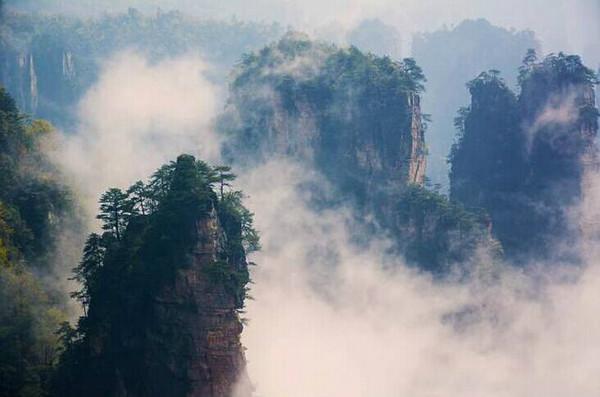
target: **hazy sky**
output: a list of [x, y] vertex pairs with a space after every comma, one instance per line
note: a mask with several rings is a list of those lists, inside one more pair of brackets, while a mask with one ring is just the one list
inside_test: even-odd
[[275, 21], [306, 30], [312, 30], [333, 24], [343, 28], [350, 28], [365, 18], [378, 17], [393, 25], [407, 37], [413, 32], [434, 30], [442, 26], [455, 24], [466, 18], [486, 18], [495, 24], [510, 28], [535, 30], [548, 51], [562, 50], [584, 54], [587, 62], [592, 66], [600, 65], [600, 51], [596, 41], [600, 34], [600, 0], [505, 0], [501, 1], [481, 0], [330, 0], [326, 1], [306, 0], [102, 0], [6, 0], [7, 4], [23, 9], [65, 13], [94, 13], [122, 11], [131, 6], [151, 13], [159, 7], [164, 10], [179, 9], [198, 16], [224, 18], [235, 16], [241, 19]]

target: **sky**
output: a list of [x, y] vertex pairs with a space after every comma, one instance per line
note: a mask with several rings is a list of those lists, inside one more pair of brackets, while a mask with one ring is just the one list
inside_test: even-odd
[[409, 42], [412, 33], [435, 30], [445, 25], [450, 26], [468, 18], [485, 18], [494, 24], [508, 28], [535, 30], [547, 51], [564, 51], [582, 53], [587, 63], [596, 68], [600, 63], [600, 51], [596, 41], [600, 34], [600, 0], [506, 0], [500, 1], [478, 0], [330, 0], [325, 2], [314, 0], [255, 0], [251, 2], [244, 0], [51, 0], [6, 0], [7, 5], [21, 9], [49, 12], [91, 15], [106, 12], [124, 11], [131, 6], [147, 12], [155, 12], [159, 7], [163, 10], [179, 9], [189, 14], [201, 17], [227, 18], [236, 17], [243, 20], [276, 21], [309, 32], [333, 26], [345, 30], [357, 25], [362, 19], [377, 17], [397, 28]]

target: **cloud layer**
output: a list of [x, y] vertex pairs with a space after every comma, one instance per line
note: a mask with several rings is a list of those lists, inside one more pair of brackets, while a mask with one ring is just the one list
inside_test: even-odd
[[[599, 389], [600, 320], [597, 315], [600, 308], [600, 267], [596, 262], [597, 241], [586, 241], [584, 247], [589, 254], [588, 265], [582, 270], [562, 267], [560, 263], [545, 263], [525, 273], [507, 266], [493, 268], [489, 259], [484, 256], [475, 260], [477, 272], [466, 282], [437, 281], [404, 266], [400, 258], [391, 258], [384, 255], [385, 240], [376, 241], [368, 248], [354, 246], [351, 236], [356, 230], [345, 210], [314, 212], [296, 191], [297, 184], [316, 177], [298, 166], [277, 160], [243, 176], [242, 182], [250, 197], [247, 202], [256, 213], [257, 226], [261, 230], [264, 249], [252, 258], [260, 265], [254, 269], [253, 299], [248, 306], [249, 324], [244, 334], [250, 373], [260, 396], [360, 397], [401, 395], [458, 397], [585, 396], [596, 396]], [[600, 177], [594, 176], [590, 181], [590, 194], [597, 189]]]

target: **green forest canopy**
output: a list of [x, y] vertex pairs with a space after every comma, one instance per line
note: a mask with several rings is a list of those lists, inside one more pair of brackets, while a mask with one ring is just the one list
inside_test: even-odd
[[45, 283], [39, 275], [49, 272], [55, 263], [61, 259], [56, 250], [57, 237], [64, 228], [66, 221], [73, 218], [73, 212], [70, 193], [59, 181], [59, 175], [51, 166], [40, 146], [53, 135], [53, 129], [47, 122], [31, 119], [20, 113], [15, 104], [4, 88], [0, 86], [0, 396], [45, 396], [52, 369], [58, 357], [59, 344], [56, 330], [65, 317], [65, 300], [55, 288]]

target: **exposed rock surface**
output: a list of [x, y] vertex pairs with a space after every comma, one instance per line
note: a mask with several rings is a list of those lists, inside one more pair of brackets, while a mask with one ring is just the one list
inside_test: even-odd
[[125, 13], [112, 14], [96, 18], [83, 18], [36, 14], [24, 14], [7, 10], [0, 17], [0, 84], [6, 87], [22, 110], [36, 117], [43, 118], [64, 129], [71, 129], [77, 125], [77, 104], [100, 77], [103, 64], [119, 53], [134, 51], [147, 57], [151, 63], [192, 53], [202, 54], [202, 59], [215, 66], [209, 77], [223, 83], [231, 67], [243, 53], [263, 45], [282, 34], [282, 28], [277, 24], [242, 23], [238, 21], [198, 20], [177, 11], [163, 12], [159, 11], [153, 15], [145, 15], [131, 8]]
[[426, 149], [422, 116], [420, 104], [420, 97], [412, 93], [409, 97], [409, 105], [411, 117], [411, 125], [410, 129], [411, 133], [411, 150], [408, 177], [408, 184], [414, 184], [423, 185], [425, 181], [426, 161], [425, 153]]
[[[159, 363], [160, 371], [166, 371], [174, 379], [187, 379], [189, 383], [185, 397], [231, 397], [236, 390], [236, 397], [251, 396], [250, 384], [246, 372], [246, 364], [240, 337], [243, 327], [237, 312], [238, 303], [236, 297], [228, 291], [223, 283], [214, 283], [206, 269], [222, 258], [224, 253], [226, 236], [220, 225], [216, 212], [213, 210], [208, 218], [197, 221], [197, 230], [198, 240], [194, 248], [190, 266], [178, 270], [173, 281], [163, 287], [154, 302], [155, 326], [151, 331], [150, 340], [159, 341], [173, 341], [173, 333], [177, 334], [176, 340], [184, 344], [188, 355], [180, 356], [177, 347], [167, 343], [158, 350], [164, 348], [167, 352], [164, 362]], [[165, 376], [162, 374], [156, 378], [149, 377], [148, 381], [158, 380], [156, 384], [147, 390], [154, 396], [168, 395], [170, 385], [163, 382]], [[235, 271], [246, 270], [247, 263], [228, 263]], [[150, 346], [149, 351], [156, 352], [157, 346]]]
[[316, 167], [342, 193], [360, 206], [379, 207], [378, 197], [394, 192], [399, 194], [408, 184], [423, 184], [425, 169], [424, 127], [420, 107], [419, 87], [422, 77], [415, 64], [398, 62], [362, 53], [355, 48], [341, 49], [318, 42], [311, 42], [303, 36], [290, 34], [279, 42], [255, 55], [249, 56], [241, 66], [231, 87], [230, 99], [220, 127], [230, 138], [226, 153], [232, 161], [252, 163], [276, 156], [285, 156]]
[[418, 66], [410, 58], [398, 63], [388, 58], [365, 54], [355, 48], [343, 49], [312, 41], [301, 35], [289, 34], [280, 41], [254, 54], [248, 55], [241, 64], [230, 87], [230, 95], [225, 114], [220, 121], [220, 128], [227, 136], [225, 155], [233, 162], [249, 166], [280, 157], [294, 160], [324, 176], [333, 188], [333, 195], [322, 194], [320, 185], [301, 186], [303, 193], [309, 192], [312, 205], [334, 206], [340, 202], [352, 206], [359, 224], [366, 225], [369, 231], [356, 237], [364, 241], [381, 232], [391, 238], [393, 250], [402, 252], [410, 263], [435, 272], [444, 272], [451, 265], [466, 259], [478, 245], [491, 243], [486, 220], [475, 214], [466, 212], [437, 193], [424, 189], [426, 162], [425, 127], [420, 101], [424, 78]]
[[[81, 265], [76, 270], [77, 275], [85, 274], [84, 287], [76, 296], [83, 296], [87, 311], [74, 330], [67, 332], [66, 345], [56, 376], [54, 396], [66, 397], [250, 397], [252, 389], [246, 372], [246, 363], [240, 337], [243, 328], [239, 312], [244, 306], [249, 275], [245, 252], [246, 234], [251, 228], [251, 218], [246, 216], [240, 200], [234, 193], [217, 196], [212, 187], [213, 169], [189, 155], [184, 155], [155, 173], [152, 180], [157, 188], [146, 194], [144, 212], [121, 213], [119, 223], [104, 224], [106, 232], [101, 236], [93, 233], [87, 240]], [[126, 204], [118, 189], [110, 189], [111, 195]]]

